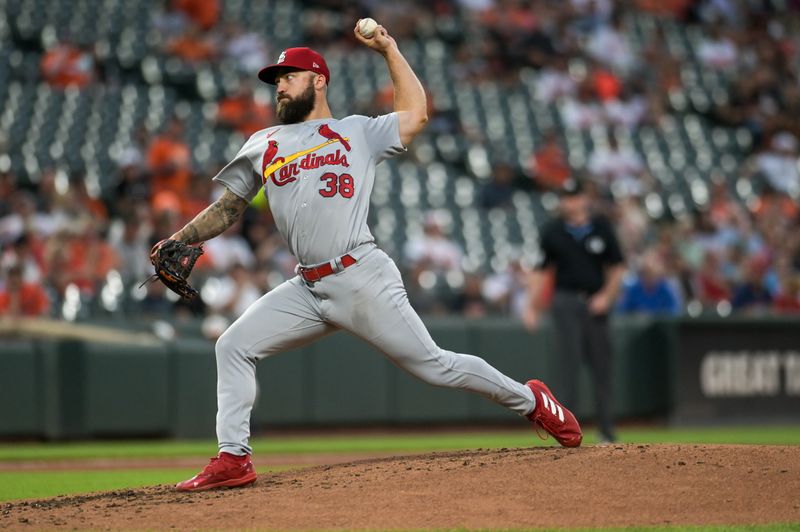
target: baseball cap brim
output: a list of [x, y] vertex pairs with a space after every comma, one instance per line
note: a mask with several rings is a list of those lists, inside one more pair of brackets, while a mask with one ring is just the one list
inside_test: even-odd
[[276, 85], [276, 79], [278, 74], [281, 69], [299, 71], [306, 70], [303, 68], [290, 65], [284, 63], [267, 66], [258, 72], [258, 77], [262, 82], [273, 85]]

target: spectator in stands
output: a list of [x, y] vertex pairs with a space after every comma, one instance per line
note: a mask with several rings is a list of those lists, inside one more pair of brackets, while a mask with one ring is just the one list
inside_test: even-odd
[[737, 25], [741, 22], [740, 17], [742, 14], [742, 6], [737, 4], [736, 0], [702, 0], [694, 2], [694, 8], [699, 19], [707, 23], [720, 23], [724, 22], [731, 25]]
[[519, 258], [513, 258], [505, 270], [487, 276], [483, 282], [482, 293], [485, 300], [490, 306], [493, 312], [512, 316], [518, 319], [522, 318], [528, 301], [527, 290], [529, 271], [523, 268]]
[[113, 214], [121, 217], [132, 213], [139, 204], [149, 202], [151, 195], [151, 185], [149, 176], [143, 164], [139, 165], [126, 164], [119, 167], [119, 180], [114, 188], [116, 200], [111, 206], [114, 210]]
[[241, 265], [248, 270], [252, 270], [256, 264], [256, 259], [252, 249], [242, 234], [242, 221], [240, 220], [221, 235], [205, 243], [206, 254], [200, 259], [204, 262], [208, 261], [215, 272], [220, 273], [227, 272], [237, 264]]
[[99, 190], [93, 194], [90, 191], [86, 181], [86, 176], [82, 173], [77, 173], [69, 177], [69, 188], [67, 192], [65, 200], [79, 209], [88, 214], [94, 219], [95, 223], [104, 224], [108, 219], [108, 210], [103, 202], [99, 197], [95, 197]]
[[174, 196], [179, 204], [181, 198], [185, 197], [191, 177], [191, 156], [190, 149], [184, 138], [184, 125], [182, 120], [174, 117], [167, 124], [162, 134], [154, 138], [149, 147], [147, 155], [147, 168], [152, 177], [152, 197], [155, 204], [158, 200], [158, 194], [168, 193]]
[[35, 198], [36, 208], [38, 212], [59, 213], [65, 209], [76, 211], [80, 211], [80, 208], [74, 208], [73, 203], [64, 197], [68, 191], [69, 183], [68, 175], [62, 168], [46, 167], [40, 171], [35, 179], [36, 183], [36, 191]]
[[175, 56], [191, 64], [210, 61], [216, 57], [218, 52], [216, 44], [209, 36], [203, 33], [197, 25], [190, 23], [184, 32], [168, 41], [166, 47], [166, 52]]
[[473, 83], [480, 79], [481, 75], [487, 69], [486, 61], [478, 52], [476, 43], [469, 41], [461, 42], [456, 48], [453, 54], [453, 60], [449, 67], [451, 75], [454, 79], [460, 82]]
[[[796, 201], [786, 194], [779, 192], [769, 185], [765, 176], [763, 179], [766, 184], [758, 197], [755, 198], [750, 204], [750, 208], [757, 224], [763, 226], [767, 226], [784, 223], [788, 221], [795, 220], [800, 211]], [[756, 174], [757, 179], [761, 174]]]
[[612, 16], [610, 25], [600, 25], [591, 35], [586, 45], [586, 50], [589, 55], [623, 75], [632, 72], [637, 64], [637, 59], [628, 41], [622, 10], [618, 10]]
[[518, 32], [517, 39], [509, 44], [518, 57], [519, 66], [528, 66], [539, 70], [549, 64], [558, 54], [556, 50], [554, 41], [556, 24], [556, 13], [548, 7], [545, 1], [540, 0], [531, 2], [529, 6], [523, 6], [528, 8], [530, 13], [535, 14], [535, 23], [531, 29]]
[[268, 101], [257, 97], [254, 93], [249, 82], [243, 80], [236, 91], [219, 102], [217, 114], [217, 120], [219, 124], [237, 131], [245, 137], [249, 137], [254, 133], [269, 126], [273, 118], [272, 108]]
[[146, 152], [151, 142], [150, 134], [144, 125], [140, 124], [132, 133], [130, 140], [128, 140], [114, 158], [116, 163], [120, 168], [131, 167], [136, 167], [140, 168], [145, 164]]
[[136, 288], [139, 292], [136, 294], [142, 299], [138, 301], [137, 312], [146, 319], [158, 316], [169, 316], [169, 319], [174, 319], [173, 308], [173, 304], [167, 299], [166, 294], [168, 290], [161, 282], [151, 282], [140, 288]]
[[242, 315], [246, 309], [263, 295], [261, 291], [254, 282], [252, 273], [242, 265], [237, 263], [231, 267], [229, 273], [213, 284], [213, 295], [208, 303], [212, 309], [234, 319]]
[[119, 256], [119, 272], [124, 286], [131, 286], [140, 283], [153, 273], [153, 269], [149, 260], [150, 240], [150, 229], [147, 225], [143, 225], [139, 219], [133, 215], [129, 215], [121, 222], [121, 226], [110, 232], [109, 237], [109, 243]]
[[796, 274], [783, 277], [780, 282], [780, 289], [773, 300], [772, 310], [780, 314], [800, 314], [800, 276]]
[[[161, 211], [151, 210], [152, 215], [153, 227], [149, 235], [150, 239], [148, 243], [151, 249], [158, 241], [154, 235], [172, 234], [183, 226], [183, 221], [177, 211], [166, 209]], [[204, 254], [200, 260], [203, 260]]]
[[27, 234], [23, 234], [13, 242], [5, 248], [0, 256], [0, 269], [8, 270], [13, 267], [19, 268], [22, 273], [23, 281], [27, 283], [43, 283], [45, 280], [44, 248], [42, 244]]
[[247, 239], [254, 251], [258, 268], [268, 270], [268, 279], [270, 286], [275, 285], [294, 276], [297, 261], [289, 251], [285, 241], [277, 231], [271, 218], [265, 216], [258, 219], [247, 228]]
[[222, 48], [224, 57], [228, 60], [236, 62], [239, 72], [244, 76], [249, 76], [270, 62], [268, 46], [261, 34], [255, 31], [248, 31], [241, 25], [235, 22], [229, 22], [225, 27], [223, 38], [224, 42]]
[[646, 191], [645, 170], [644, 162], [639, 154], [629, 147], [620, 147], [615, 135], [611, 131], [608, 136], [607, 146], [596, 146], [589, 159], [587, 167], [591, 177], [604, 189], [624, 195], [640, 195]]
[[63, 41], [55, 45], [47, 51], [42, 58], [41, 67], [42, 78], [52, 86], [61, 89], [69, 87], [84, 88], [91, 84], [95, 78], [95, 58], [89, 46], [75, 44], [67, 41]]
[[423, 270], [428, 269], [438, 272], [445, 272], [453, 270], [460, 270], [463, 252], [459, 246], [445, 235], [442, 229], [441, 215], [433, 210], [425, 214], [423, 227], [424, 231], [423, 235], [407, 240], [405, 247], [405, 258], [412, 270]]
[[542, 190], [555, 190], [561, 188], [566, 180], [570, 177], [571, 171], [566, 155], [560, 144], [556, 131], [550, 130], [545, 133], [539, 146], [529, 159], [527, 173], [533, 180], [537, 187]]
[[594, 60], [590, 65], [587, 83], [591, 84], [593, 92], [603, 104], [609, 101], [618, 99], [621, 93], [623, 81], [612, 69]]
[[763, 276], [763, 286], [767, 289], [774, 299], [782, 292], [785, 285], [785, 281], [792, 278], [795, 273], [792, 264], [792, 255], [796, 246], [796, 238], [794, 242], [788, 242], [786, 248], [778, 250], [772, 255], [763, 254], [758, 256], [766, 262], [769, 262], [769, 267], [766, 267]]
[[565, 102], [561, 108], [562, 119], [566, 128], [578, 130], [586, 129], [605, 124], [605, 119], [602, 107], [599, 104], [594, 93], [592, 85], [590, 81], [585, 81], [579, 86], [577, 98], [566, 98]]
[[734, 309], [738, 312], [762, 312], [768, 309], [772, 303], [772, 297], [770, 293], [764, 285], [764, 275], [766, 267], [766, 260], [762, 257], [753, 257], [746, 260], [742, 266], [743, 272], [741, 276], [743, 280], [734, 287], [731, 303]]
[[769, 149], [755, 158], [755, 166], [764, 176], [772, 188], [779, 192], [787, 194], [795, 198], [800, 197], [800, 171], [798, 167], [798, 141], [791, 133], [782, 132], [777, 134], [772, 138]]
[[618, 195], [614, 200], [614, 204], [609, 208], [609, 212], [613, 214], [616, 224], [616, 229], [622, 248], [626, 255], [631, 255], [640, 253], [644, 244], [652, 230], [651, 221], [644, 208], [640, 197], [632, 195]]
[[722, 274], [720, 267], [720, 261], [716, 252], [710, 250], [705, 253], [700, 270], [694, 273], [693, 278], [693, 292], [697, 300], [704, 306], [713, 306], [721, 302], [730, 300], [731, 292], [729, 284]]
[[679, 315], [681, 308], [680, 299], [675, 283], [670, 281], [667, 277], [662, 258], [653, 249], [644, 254], [638, 272], [624, 281], [618, 309], [621, 313], [638, 313], [660, 315]]
[[73, 228], [63, 231], [59, 235], [48, 242], [47, 262], [53, 284], [59, 294], [63, 294], [68, 285], [75, 285], [86, 297], [94, 297], [106, 280], [106, 277], [111, 270], [119, 268], [119, 256], [116, 250], [110, 246], [100, 233], [100, 228], [89, 224], [82, 228]]
[[603, 108], [609, 124], [612, 126], [619, 126], [631, 130], [637, 129], [645, 120], [648, 114], [648, 102], [644, 95], [640, 93], [635, 93], [630, 82], [622, 86], [618, 97], [608, 99], [603, 102]]
[[725, 70], [733, 68], [736, 64], [738, 60], [738, 51], [734, 42], [730, 37], [726, 35], [721, 24], [716, 24], [711, 27], [709, 32], [702, 40], [698, 48], [697, 54], [700, 60], [705, 67], [716, 70]]
[[557, 101], [563, 97], [574, 97], [577, 91], [578, 86], [576, 82], [570, 74], [568, 68], [568, 60], [567, 56], [561, 54], [557, 54], [541, 69], [535, 85], [535, 98], [540, 101], [546, 103], [551, 103]]
[[0, 245], [12, 242], [26, 234], [34, 238], [45, 238], [55, 233], [65, 221], [63, 216], [47, 212], [37, 211], [34, 197], [28, 190], [18, 190], [12, 197], [12, 212], [6, 216], [0, 219]]
[[606, 25], [613, 15], [614, 9], [614, 4], [613, 0], [570, 0], [570, 4], [572, 21], [573, 26], [579, 31], [583, 33], [590, 34], [598, 28]]
[[196, 173], [192, 175], [191, 185], [189, 188], [187, 197], [182, 198], [181, 205], [180, 215], [183, 220], [188, 221], [192, 219], [195, 215], [209, 205], [212, 197], [218, 197], [216, 188], [214, 182], [208, 178], [208, 174], [202, 173]]
[[218, 21], [220, 16], [220, 4], [219, 0], [172, 0], [174, 8], [186, 14], [187, 17], [203, 31], [208, 31], [214, 27]]
[[154, 8], [151, 14], [151, 25], [158, 35], [165, 36], [178, 35], [183, 33], [186, 29], [189, 22], [189, 17], [185, 12], [177, 8], [176, 3], [172, 0], [160, 0], [160, 5]]
[[729, 224], [744, 217], [744, 213], [739, 203], [732, 197], [727, 183], [722, 176], [721, 180], [713, 182], [711, 186], [708, 208], [709, 217], [712, 223], [717, 227]]
[[49, 299], [41, 284], [37, 283], [24, 281], [21, 266], [13, 266], [7, 270], [4, 281], [0, 288], [0, 316], [19, 317], [32, 317], [43, 316], [48, 313], [50, 304]]
[[442, 281], [441, 276], [429, 270], [419, 268], [410, 270], [404, 272], [408, 297], [411, 302], [421, 315], [445, 315], [453, 311], [450, 308], [451, 302], [440, 293], [437, 289], [437, 283]]
[[465, 275], [465, 279], [461, 289], [455, 296], [451, 309], [453, 311], [465, 318], [474, 319], [485, 317], [489, 312], [486, 300], [483, 295], [483, 279], [481, 275], [477, 273], [469, 273]]
[[508, 208], [512, 207], [512, 198], [515, 191], [514, 182], [518, 180], [515, 168], [510, 164], [506, 162], [495, 163], [490, 182], [484, 184], [480, 192], [480, 206], [486, 209], [501, 208]]

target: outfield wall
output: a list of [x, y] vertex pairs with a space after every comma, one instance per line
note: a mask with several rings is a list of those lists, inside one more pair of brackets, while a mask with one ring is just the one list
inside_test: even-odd
[[[0, 345], [0, 437], [42, 437], [50, 439], [119, 436], [213, 437], [214, 433], [216, 368], [212, 343], [199, 338], [196, 327], [184, 330], [182, 339], [168, 342], [136, 340], [124, 344], [112, 336], [101, 342], [71, 339], [3, 339]], [[258, 364], [259, 397], [252, 417], [254, 433], [267, 426], [514, 423], [516, 416], [480, 397], [462, 391], [441, 389], [425, 385], [399, 370], [367, 344], [345, 333], [337, 333], [313, 345], [266, 359]], [[772, 353], [780, 337], [779, 371], [785, 371], [786, 396], [760, 397], [768, 408], [798, 422], [800, 383], [795, 397], [789, 372], [794, 359], [786, 346], [800, 345], [798, 322], [769, 320], [769, 326], [760, 327], [757, 321], [735, 321], [627, 319], [613, 322], [615, 395], [614, 409], [618, 419], [668, 417], [682, 422], [688, 413], [702, 413], [688, 421], [702, 422], [712, 416], [730, 417], [730, 408], [714, 406], [714, 401], [725, 403], [725, 394], [703, 399], [709, 383], [700, 383], [692, 368], [703, 366], [704, 349], [714, 351], [714, 338], [725, 338], [729, 330], [740, 349], [772, 337]], [[428, 324], [437, 343], [454, 351], [478, 354], [516, 380], [524, 381], [532, 377], [558, 383], [553, 356], [553, 330], [547, 323], [534, 336], [510, 320], [447, 320], [430, 320]], [[710, 382], [714, 390], [737, 389], [735, 376], [725, 362], [714, 359], [722, 368]], [[588, 376], [584, 369], [581, 401], [575, 410], [581, 419], [590, 419], [594, 411]], [[709, 345], [696, 350], [686, 338], [706, 338]], [[677, 356], [678, 351], [691, 353], [691, 359]], [[758, 330], [769, 331], [759, 340]]]

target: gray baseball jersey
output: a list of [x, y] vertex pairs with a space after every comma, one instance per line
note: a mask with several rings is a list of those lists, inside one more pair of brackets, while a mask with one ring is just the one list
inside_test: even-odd
[[374, 118], [352, 116], [339, 120], [331, 118], [278, 126], [258, 132], [250, 138], [233, 161], [214, 178], [242, 198], [251, 199], [263, 185], [277, 226], [301, 264], [312, 265], [332, 261], [347, 253], [356, 259], [356, 263], [310, 284], [295, 276], [263, 296], [226, 330], [216, 344], [218, 379], [217, 433], [220, 450], [237, 455], [253, 453], [249, 445], [249, 419], [256, 396], [255, 363], [262, 358], [306, 344], [338, 330], [345, 330], [367, 341], [399, 367], [430, 384], [464, 389], [480, 394], [525, 416], [535, 408], [535, 399], [530, 388], [507, 377], [479, 357], [451, 352], [438, 347], [409, 303], [397, 265], [377, 247], [366, 223], [376, 164], [403, 151], [396, 113]]
[[330, 118], [273, 127], [256, 133], [247, 141], [233, 161], [226, 165], [214, 179], [242, 198], [251, 199], [264, 186], [277, 227], [286, 240], [291, 251], [302, 265], [318, 264], [342, 255], [362, 244], [375, 241], [367, 225], [368, 208], [375, 177], [375, 165], [388, 157], [405, 151], [400, 139], [397, 115], [393, 113], [374, 118], [350, 116], [341, 120]]

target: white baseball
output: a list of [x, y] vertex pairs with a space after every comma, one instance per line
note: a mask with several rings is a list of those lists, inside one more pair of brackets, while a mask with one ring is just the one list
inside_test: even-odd
[[358, 26], [358, 30], [361, 35], [365, 38], [371, 38], [374, 34], [375, 30], [378, 25], [374, 19], [370, 18], [364, 18], [359, 21]]

